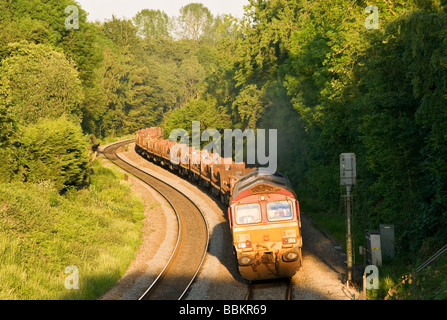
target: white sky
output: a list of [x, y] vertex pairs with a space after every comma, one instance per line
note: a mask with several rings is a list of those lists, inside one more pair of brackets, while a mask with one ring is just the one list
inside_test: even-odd
[[87, 20], [93, 22], [97, 20], [102, 22], [106, 19], [111, 19], [113, 13], [118, 18], [131, 18], [138, 12], [143, 9], [157, 9], [162, 10], [168, 14], [168, 16], [177, 16], [181, 7], [192, 2], [197, 2], [201, 3], [210, 10], [213, 15], [229, 13], [238, 18], [242, 18], [244, 12], [243, 7], [248, 4], [248, 0], [76, 0], [81, 5], [82, 9], [89, 13]]

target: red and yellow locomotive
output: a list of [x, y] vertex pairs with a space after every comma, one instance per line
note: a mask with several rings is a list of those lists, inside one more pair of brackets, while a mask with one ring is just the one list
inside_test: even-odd
[[257, 280], [290, 277], [294, 275], [302, 263], [302, 255], [301, 251], [302, 241], [300, 226], [300, 216], [299, 205], [289, 180], [286, 176], [278, 172], [274, 174], [263, 174], [263, 169], [258, 169], [241, 178], [235, 185], [228, 210], [229, 221], [233, 236], [234, 249], [237, 256], [238, 267], [242, 276], [248, 280]]

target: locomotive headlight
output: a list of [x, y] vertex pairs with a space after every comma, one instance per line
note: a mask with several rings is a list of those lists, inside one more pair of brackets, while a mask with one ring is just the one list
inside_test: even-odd
[[300, 251], [296, 248], [294, 248], [288, 251], [284, 252], [282, 256], [284, 261], [287, 262], [291, 262], [296, 261], [299, 257], [299, 253]]
[[294, 252], [288, 252], [286, 255], [287, 260], [292, 261], [296, 260], [298, 258], [298, 254]]
[[247, 266], [251, 264], [253, 260], [252, 259], [251, 257], [247, 256], [243, 256], [238, 259], [238, 264], [242, 266]]

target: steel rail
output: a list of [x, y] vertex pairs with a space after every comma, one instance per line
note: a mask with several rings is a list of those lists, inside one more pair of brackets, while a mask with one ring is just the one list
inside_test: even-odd
[[415, 270], [415, 273], [417, 273], [421, 271], [423, 269], [429, 265], [434, 261], [441, 255], [446, 251], [447, 251], [447, 244], [439, 250], [432, 256], [427, 260], [420, 266]]
[[[193, 275], [188, 278], [189, 282], [184, 286], [183, 291], [177, 293], [175, 289], [170, 293], [166, 293], [167, 299], [174, 299], [181, 300], [194, 281], [202, 265], [207, 253], [209, 242], [209, 228], [205, 216], [198, 206], [182, 192], [158, 178], [144, 171], [132, 164], [126, 161], [116, 153], [117, 149], [133, 141], [132, 139], [114, 143], [105, 147], [103, 153], [107, 159], [122, 169], [131, 174], [148, 185], [160, 194], [168, 202], [175, 212], [178, 224], [178, 233], [175, 246], [168, 261], [165, 265], [163, 269], [147, 290], [141, 296], [139, 300], [149, 299], [158, 286], [163, 282], [164, 277], [169, 277], [168, 269], [173, 265], [177, 255], [182, 256], [180, 255], [185, 253], [179, 253], [179, 249], [184, 229], [182, 229], [182, 213], [177, 210], [176, 206], [183, 207], [182, 205], [173, 203], [166, 194], [167, 189], [175, 194], [170, 196], [178, 198], [183, 197], [182, 200], [187, 201], [188, 205], [192, 205], [199, 213], [204, 224], [206, 235], [206, 242], [204, 245], [203, 253]], [[160, 190], [160, 186], [167, 188], [164, 192]], [[158, 187], [153, 185], [159, 183]], [[177, 285], [178, 281], [172, 283]]]

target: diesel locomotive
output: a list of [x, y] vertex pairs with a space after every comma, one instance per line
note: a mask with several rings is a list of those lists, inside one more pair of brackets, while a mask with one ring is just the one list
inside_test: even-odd
[[177, 143], [163, 138], [163, 131], [159, 128], [154, 127], [140, 130], [136, 133], [135, 144], [135, 151], [145, 158], [160, 165], [167, 167], [172, 171], [209, 189], [210, 193], [218, 197], [223, 204], [228, 205], [228, 219], [233, 238], [233, 247], [240, 274], [249, 281], [279, 278], [287, 278], [293, 276], [302, 265], [302, 241], [299, 203], [290, 181], [287, 176], [279, 172], [272, 174], [261, 168], [254, 168], [248, 167], [243, 163], [237, 163], [226, 161], [217, 154], [209, 153], [205, 150], [197, 150], [185, 145], [180, 148], [172, 148]]

